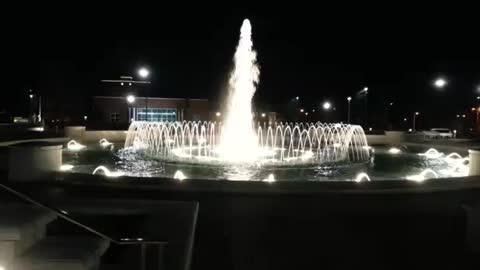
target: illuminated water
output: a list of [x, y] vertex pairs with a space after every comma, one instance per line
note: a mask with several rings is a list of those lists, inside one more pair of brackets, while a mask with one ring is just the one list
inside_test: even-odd
[[[245, 180], [260, 181], [271, 178], [271, 173], [276, 181], [347, 181], [354, 180], [359, 173], [364, 172], [368, 174], [372, 181], [383, 180], [405, 179], [409, 176], [421, 174], [425, 169], [431, 169], [441, 177], [462, 176], [461, 172], [456, 175], [446, 169], [456, 166], [444, 158], [438, 159], [417, 155], [427, 149], [409, 149], [403, 148], [401, 154], [390, 154], [387, 148], [376, 148], [370, 160], [358, 163], [346, 162], [327, 164], [297, 166], [257, 166], [247, 165], [241, 166], [229, 164], [219, 165], [198, 165], [174, 162], [168, 162], [149, 157], [139, 151], [120, 149], [122, 146], [117, 145], [113, 148], [104, 148], [97, 144], [87, 146], [83, 151], [74, 151], [64, 150], [63, 162], [74, 166], [70, 172], [90, 174], [99, 166], [104, 166], [111, 171], [122, 172], [125, 176], [160, 177], [173, 178], [177, 171], [181, 171], [186, 178], [203, 179], [214, 179]], [[457, 162], [463, 162], [459, 158]]]

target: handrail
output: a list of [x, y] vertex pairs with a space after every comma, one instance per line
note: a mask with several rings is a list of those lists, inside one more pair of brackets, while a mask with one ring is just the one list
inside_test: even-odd
[[167, 241], [144, 241], [143, 238], [132, 238], [134, 239], [125, 238], [118, 240], [112, 238], [100, 232], [69, 217], [61, 211], [58, 211], [47, 206], [9, 187], [3, 184], [0, 184], [0, 187], [9, 192], [24, 200], [37, 206], [49, 212], [53, 213], [59, 217], [73, 224], [82, 228], [99, 237], [118, 245], [145, 245], [152, 244], [154, 245], [167, 244]]

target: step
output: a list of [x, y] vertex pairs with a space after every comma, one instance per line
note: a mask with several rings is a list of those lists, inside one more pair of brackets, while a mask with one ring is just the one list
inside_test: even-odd
[[53, 269], [58, 270], [93, 270], [98, 269], [100, 262], [100, 258], [106, 251], [110, 245], [109, 241], [93, 236], [57, 236], [55, 237], [47, 237], [40, 241], [24, 254], [15, 260], [15, 270], [49, 270]]
[[55, 214], [33, 206], [16, 204], [2, 204], [0, 207], [0, 261], [3, 265], [7, 265], [14, 257], [16, 255], [21, 254], [45, 236], [46, 232], [46, 225], [56, 219]]

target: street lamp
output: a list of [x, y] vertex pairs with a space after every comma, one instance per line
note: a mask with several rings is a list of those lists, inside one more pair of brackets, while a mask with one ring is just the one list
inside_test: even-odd
[[440, 77], [440, 78], [435, 79], [434, 84], [434, 86], [439, 89], [440, 89], [444, 88], [447, 84], [447, 83], [446, 79]]
[[351, 109], [350, 105], [351, 107], [351, 102], [352, 98], [353, 97], [349, 96], [347, 98], [348, 105], [347, 116], [347, 123], [350, 123], [350, 115]]
[[139, 76], [143, 78], [144, 79], [146, 79], [149, 75], [149, 70], [145, 68], [140, 68], [138, 72]]
[[[147, 79], [150, 73], [149, 70], [143, 67], [138, 70], [138, 75], [143, 79]], [[145, 111], [145, 120], [148, 121], [148, 106], [149, 90], [149, 86], [146, 86], [146, 94]]]
[[414, 133], [416, 130], [416, 125], [415, 127], [416, 121], [416, 116], [420, 115], [419, 114], [419, 112], [415, 112], [413, 115], [413, 125], [412, 129]]
[[221, 113], [220, 112], [216, 112], [216, 117], [220, 117], [221, 115]]
[[129, 104], [129, 119], [131, 123], [133, 118], [134, 119], [135, 119], [133, 109], [133, 104], [135, 101], [135, 96], [131, 95], [128, 95], [126, 99], [128, 104]]
[[33, 94], [29, 94], [29, 98], [32, 99], [33, 99], [34, 95]]
[[330, 110], [332, 105], [331, 104], [331, 103], [327, 101], [325, 102], [324, 102], [322, 106], [325, 111], [326, 111]]
[[362, 91], [365, 93], [365, 126], [369, 125], [368, 124], [368, 92], [369, 88], [368, 87], [364, 87]]
[[127, 101], [130, 105], [131, 104], [135, 102], [135, 96], [131, 95], [128, 95], [127, 97]]

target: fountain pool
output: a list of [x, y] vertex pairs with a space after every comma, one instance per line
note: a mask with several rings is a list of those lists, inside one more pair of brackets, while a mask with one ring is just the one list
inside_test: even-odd
[[[421, 148], [402, 148], [402, 153], [392, 154], [389, 147], [374, 147], [374, 152], [367, 160], [359, 162], [344, 161], [315, 164], [310, 163], [298, 164], [284, 164], [280, 166], [260, 166], [256, 164], [207, 163], [201, 164], [174, 161], [156, 158], [149, 155], [142, 151], [138, 151], [132, 148], [123, 148], [123, 144], [108, 148], [103, 147], [97, 143], [89, 144], [81, 151], [72, 151], [64, 148], [63, 163], [73, 166], [67, 173], [91, 174], [97, 167], [102, 166], [119, 176], [170, 178], [190, 180], [195, 179], [264, 181], [268, 182], [281, 181], [353, 181], [362, 173], [366, 173], [371, 181], [386, 180], [408, 180], [413, 179], [418, 182], [434, 177], [432, 171], [440, 178], [466, 176], [468, 165], [464, 158], [458, 158], [454, 161], [446, 155], [435, 158], [417, 155], [428, 150]], [[96, 174], [102, 174], [102, 170], [97, 170]], [[431, 170], [428, 174], [425, 170]]]

